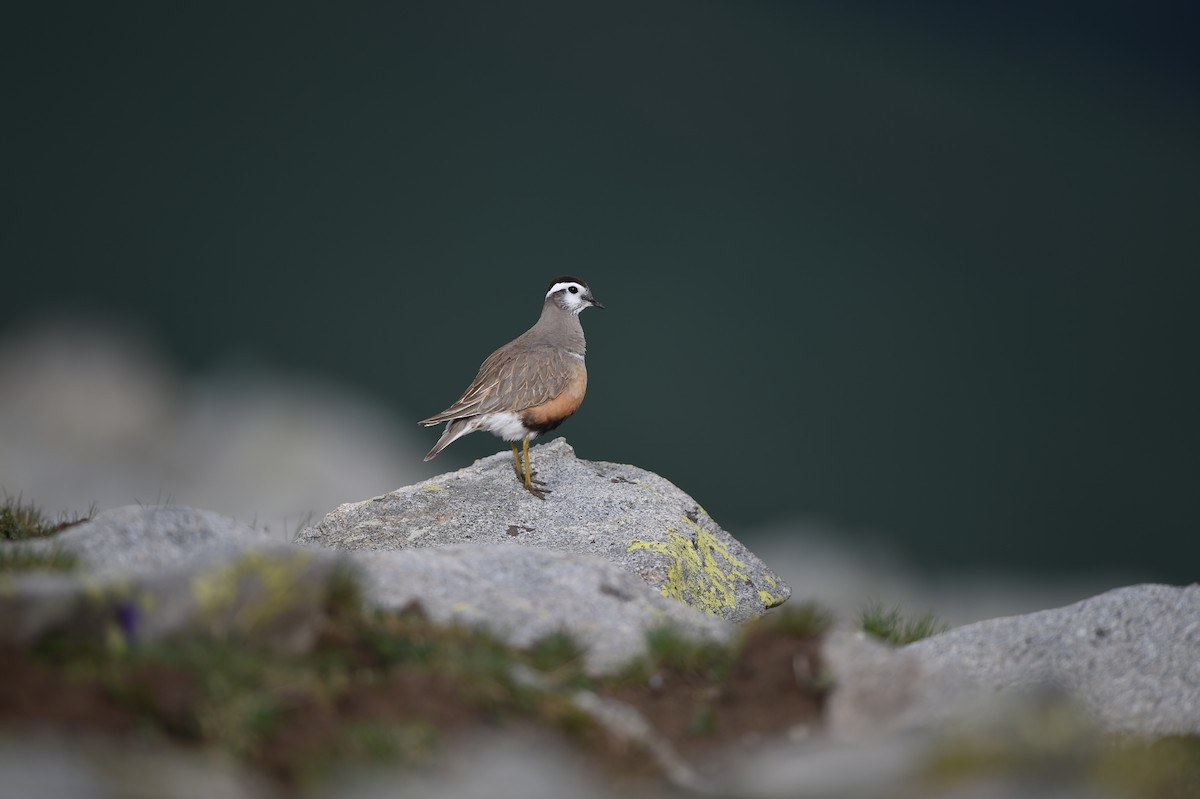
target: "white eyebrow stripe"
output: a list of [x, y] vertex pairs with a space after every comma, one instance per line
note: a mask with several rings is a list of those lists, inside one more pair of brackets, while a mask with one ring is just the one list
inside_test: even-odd
[[549, 290], [546, 295], [547, 298], [556, 292], [572, 286], [577, 286], [582, 292], [583, 288], [580, 284], [573, 281], [568, 282], [562, 282], [554, 284]]

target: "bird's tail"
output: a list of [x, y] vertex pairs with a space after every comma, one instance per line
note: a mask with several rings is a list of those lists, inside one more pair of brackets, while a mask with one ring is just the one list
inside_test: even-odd
[[449, 422], [445, 430], [435, 445], [424, 458], [424, 461], [428, 462], [439, 454], [443, 449], [456, 440], [469, 433], [474, 431], [469, 419], [457, 419]]

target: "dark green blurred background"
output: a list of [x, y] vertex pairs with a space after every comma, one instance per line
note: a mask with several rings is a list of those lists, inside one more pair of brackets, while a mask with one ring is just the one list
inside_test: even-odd
[[[820, 519], [864, 541], [881, 536], [931, 573], [982, 565], [1039, 574], [1117, 569], [1147, 579], [1190, 582], [1198, 577], [1200, 489], [1196, 309], [1200, 216], [1200, 123], [1194, 10], [1095, 5], [1068, 17], [1013, 4], [835, 3], [458, 4], [437, 2], [297, 7], [97, 4], [47, 5], [4, 24], [6, 84], [2, 333], [47, 311], [65, 308], [135, 319], [191, 370], [233, 355], [323, 374], [378, 397], [411, 422], [445, 407], [464, 387], [485, 355], [534, 323], [548, 279], [562, 273], [583, 276], [609, 309], [585, 313], [591, 382], [582, 412], [560, 429], [582, 457], [635, 463], [674, 480], [734, 533], [792, 519]], [[480, 434], [460, 441], [426, 468], [429, 476], [501, 449], [500, 441]]]

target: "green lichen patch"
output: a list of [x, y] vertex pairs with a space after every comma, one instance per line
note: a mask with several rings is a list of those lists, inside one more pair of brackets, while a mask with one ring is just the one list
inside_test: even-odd
[[1088, 783], [1100, 790], [1118, 795], [1150, 799], [1186, 799], [1200, 795], [1200, 736], [1187, 736], [1175, 735], [1152, 741], [1136, 740], [1122, 741], [1108, 747], [1102, 756], [1096, 758], [1093, 769], [1089, 774]]
[[1175, 735], [1152, 740], [1101, 734], [1083, 712], [1062, 702], [1052, 701], [1045, 705], [1026, 709], [1004, 723], [959, 730], [929, 751], [917, 772], [928, 794], [940, 796], [971, 792], [971, 787], [1004, 781], [1025, 786], [1028, 796], [1046, 793], [1128, 797], [1132, 799], [1189, 799], [1200, 795], [1200, 737]]
[[44, 549], [34, 549], [24, 546], [0, 547], [0, 573], [39, 571], [73, 571], [81, 564], [77, 556], [58, 548]]

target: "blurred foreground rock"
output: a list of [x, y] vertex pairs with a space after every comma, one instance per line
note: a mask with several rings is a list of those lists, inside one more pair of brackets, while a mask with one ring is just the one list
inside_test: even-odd
[[579, 459], [563, 438], [532, 448], [532, 462], [539, 478], [546, 483], [546, 499], [535, 498], [518, 484], [508, 451], [484, 458], [470, 466], [369, 500], [340, 506], [315, 525], [300, 531], [296, 542], [348, 550], [399, 550], [460, 544], [520, 545], [603, 558], [637, 575], [665, 596], [733, 621], [746, 621], [786, 601], [792, 590], [757, 557], [713, 521], [698, 503], [664, 478], [635, 466]]
[[[763, 736], [691, 764], [683, 763], [631, 707], [581, 691], [574, 707], [640, 747], [650, 741], [658, 762], [673, 765], [675, 790], [706, 795], [756, 797], [1157, 796], [1153, 788], [1097, 789], [1119, 775], [1187, 769], [1198, 739], [1167, 740], [1133, 761], [1114, 733], [1155, 742], [1164, 735], [1200, 735], [1200, 587], [1144, 585], [1115, 590], [1063, 608], [973, 624], [897, 649], [844, 629], [826, 636], [821, 657], [834, 684], [822, 728], [800, 727], [796, 735]], [[477, 464], [461, 481], [479, 487], [493, 468], [507, 484], [496, 487], [500, 541], [477, 512], [471, 525], [450, 526], [465, 540], [437, 546], [342, 551], [285, 544], [219, 514], [180, 508], [116, 508], [46, 539], [2, 546], [67, 550], [84, 561], [76, 573], [0, 573], [0, 650], [25, 649], [42, 640], [83, 639], [118, 653], [143, 642], [209, 633], [303, 655], [318, 630], [327, 598], [353, 574], [367, 603], [388, 609], [418, 603], [433, 620], [484, 627], [518, 648], [565, 629], [582, 644], [589, 673], [607, 674], [644, 649], [646, 631], [668, 623], [693, 640], [730, 641], [739, 626], [670, 597], [618, 558], [554, 549], [553, 513], [568, 519], [573, 536], [603, 550], [609, 531], [572, 518], [564, 490], [560, 506], [525, 495], [503, 455]], [[313, 796], [366, 797], [387, 795], [394, 785], [419, 786], [422, 795], [616, 795], [593, 771], [534, 730], [527, 735], [449, 740], [444, 766], [413, 775], [388, 765], [346, 771]], [[78, 796], [128, 795], [129, 775], [154, 774], [168, 796], [202, 795], [220, 785], [233, 796], [277, 797], [276, 788], [227, 766], [208, 774], [195, 752], [100, 748], [48, 738], [0, 739], [0, 795], [52, 795], [56, 785]], [[558, 456], [593, 481], [662, 498], [669, 490], [611, 480], [634, 469], [576, 461], [563, 443]], [[422, 500], [403, 492], [331, 514], [362, 519], [372, 504], [398, 508], [396, 519]], [[382, 525], [338, 528], [371, 543], [403, 537], [403, 529]], [[419, 485], [420, 496], [450, 496], [440, 512], [465, 514], [454, 502], [455, 479]], [[523, 502], [540, 515], [510, 536]], [[537, 462], [552, 490], [558, 487], [549, 457]], [[409, 529], [421, 541], [435, 540], [436, 529]], [[627, 520], [612, 526], [627, 532], [638, 528]], [[711, 522], [694, 511], [701, 530]]]

